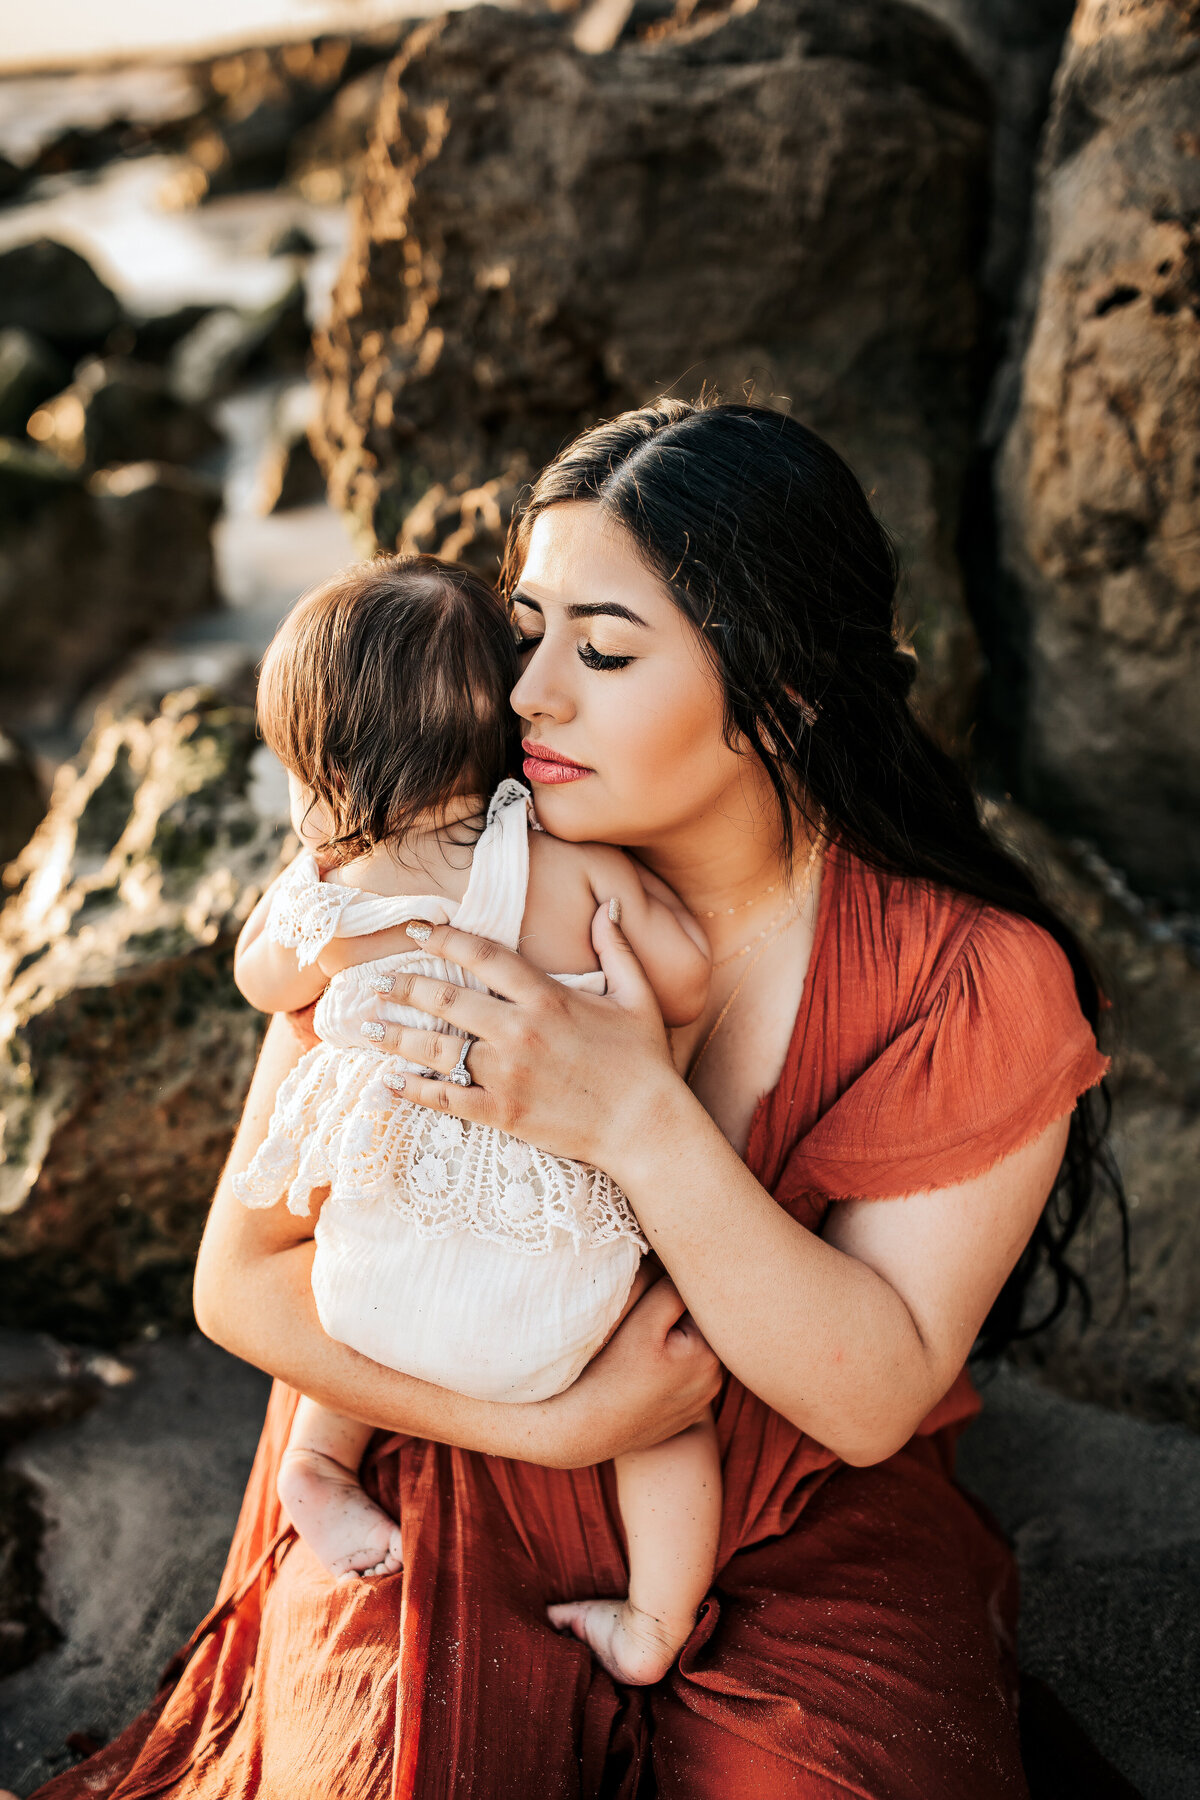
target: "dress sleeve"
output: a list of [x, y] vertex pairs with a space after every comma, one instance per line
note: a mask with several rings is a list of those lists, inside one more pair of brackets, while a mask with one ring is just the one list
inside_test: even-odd
[[318, 865], [311, 853], [302, 852], [278, 879], [264, 926], [264, 935], [269, 941], [296, 951], [300, 969], [312, 965], [336, 935], [343, 910], [351, 895], [349, 890], [322, 882]]
[[984, 910], [925, 1008], [845, 1090], [792, 1152], [782, 1176], [779, 1198], [816, 1193], [828, 1200], [896, 1198], [970, 1180], [1041, 1134], [1050, 1124], [1072, 1111], [1079, 1096], [1101, 1080], [1109, 1065], [1081, 1011], [1066, 955], [1045, 931], [1020, 917]]

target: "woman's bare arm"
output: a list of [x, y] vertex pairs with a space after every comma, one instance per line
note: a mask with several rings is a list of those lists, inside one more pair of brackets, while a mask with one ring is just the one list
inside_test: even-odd
[[643, 1299], [575, 1387], [547, 1402], [514, 1405], [475, 1401], [387, 1369], [327, 1337], [317, 1318], [309, 1280], [314, 1250], [311, 1220], [297, 1219], [283, 1205], [252, 1211], [236, 1200], [230, 1178], [247, 1165], [266, 1133], [277, 1089], [303, 1050], [283, 1017], [270, 1026], [227, 1167], [217, 1190], [197, 1262], [194, 1309], [201, 1331], [228, 1350], [340, 1412], [382, 1428], [549, 1466], [585, 1466], [660, 1440], [694, 1421], [714, 1395], [719, 1382], [719, 1366], [688, 1319], [670, 1283], [661, 1282]]
[[[448, 1020], [477, 1039], [469, 1062], [476, 1085], [464, 1089], [415, 1076], [404, 1077], [405, 1097], [471, 1119], [487, 1121], [558, 1153], [606, 1168], [624, 1188], [649, 1239], [719, 1359], [752, 1391], [849, 1463], [884, 1460], [905, 1442], [956, 1376], [1046, 1200], [1066, 1142], [1066, 1118], [973, 1181], [909, 1198], [837, 1206], [823, 1239], [800, 1227], [759, 1184], [676, 1073], [650, 989], [629, 947], [601, 910], [593, 931], [611, 991], [603, 998], [565, 990], [495, 944], [440, 926], [426, 948], [476, 972], [499, 997], [414, 976], [392, 995]], [[436, 1066], [444, 1051], [424, 1033], [418, 1059], [402, 1027], [389, 1027], [384, 1046]]]

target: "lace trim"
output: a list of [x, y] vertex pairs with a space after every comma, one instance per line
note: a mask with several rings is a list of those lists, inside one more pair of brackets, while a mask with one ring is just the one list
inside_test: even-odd
[[289, 1211], [307, 1217], [312, 1190], [328, 1185], [339, 1199], [357, 1204], [385, 1201], [423, 1238], [440, 1238], [462, 1231], [529, 1256], [547, 1254], [565, 1232], [577, 1248], [595, 1247], [627, 1236], [646, 1246], [625, 1196], [605, 1173], [584, 1164], [558, 1158], [494, 1128], [458, 1120], [397, 1098], [382, 1082], [391, 1067], [399, 1074], [412, 1067], [402, 1059], [370, 1051], [336, 1052], [320, 1047], [308, 1053], [281, 1085], [268, 1135], [245, 1172], [233, 1178], [234, 1193], [247, 1207], [273, 1206], [286, 1192]]
[[335, 937], [343, 909], [352, 896], [352, 890], [322, 882], [312, 856], [301, 855], [279, 879], [264, 928], [264, 934], [271, 941], [296, 951], [299, 968], [312, 965]]

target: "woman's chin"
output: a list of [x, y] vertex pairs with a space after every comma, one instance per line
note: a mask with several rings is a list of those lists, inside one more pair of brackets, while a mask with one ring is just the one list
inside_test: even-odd
[[548, 832], [564, 841], [579, 842], [594, 841], [598, 835], [598, 822], [594, 805], [588, 807], [585, 790], [594, 785], [594, 776], [583, 780], [564, 783], [531, 783], [538, 823]]

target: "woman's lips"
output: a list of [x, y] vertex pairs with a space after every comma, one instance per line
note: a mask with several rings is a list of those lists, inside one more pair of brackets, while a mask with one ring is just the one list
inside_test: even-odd
[[592, 770], [569, 759], [541, 744], [528, 740], [523, 740], [524, 759], [523, 767], [526, 777], [532, 782], [548, 785], [557, 785], [576, 781], [591, 774]]

